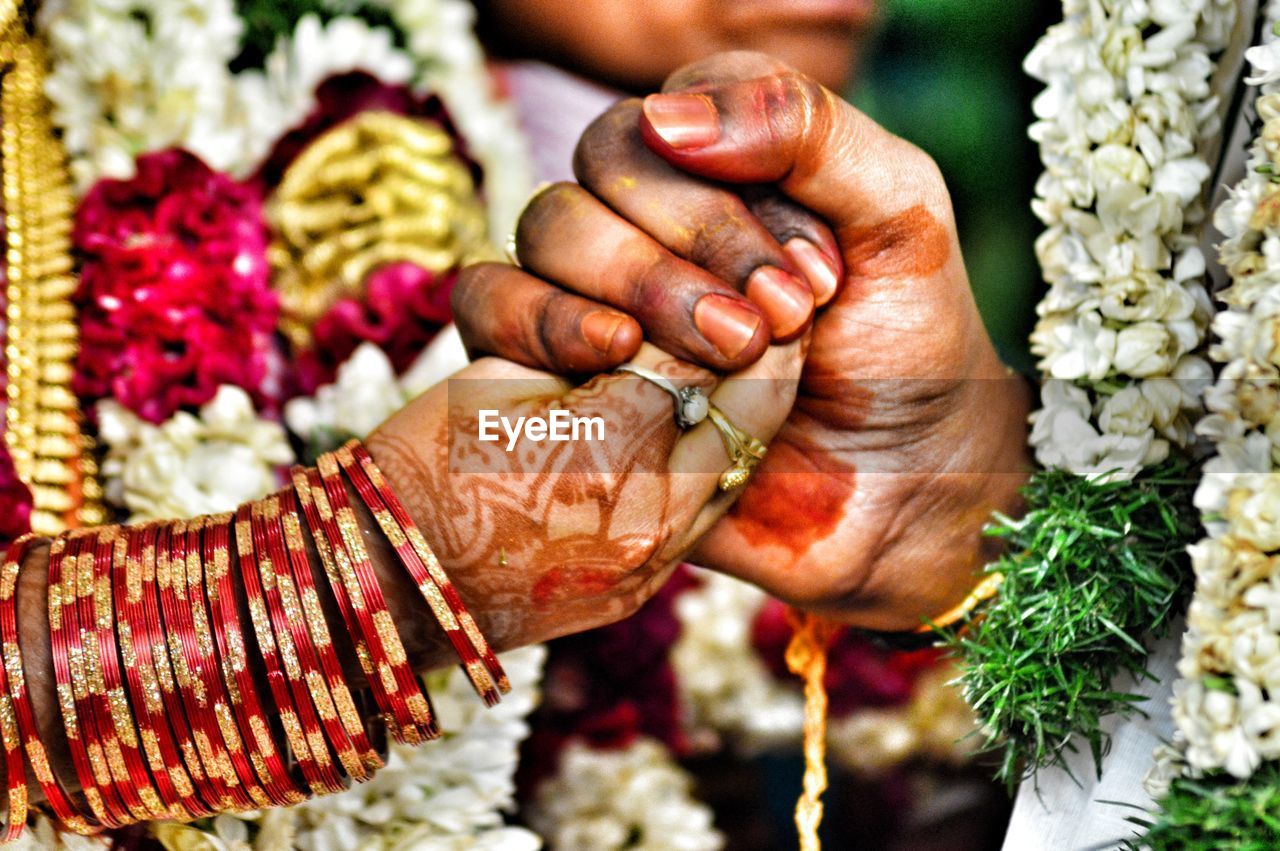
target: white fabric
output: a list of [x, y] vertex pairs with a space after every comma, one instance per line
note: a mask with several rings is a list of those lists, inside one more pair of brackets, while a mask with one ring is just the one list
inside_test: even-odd
[[1075, 780], [1064, 770], [1041, 771], [1036, 784], [1028, 780], [1019, 791], [1003, 851], [1076, 851], [1114, 848], [1135, 835], [1136, 827], [1125, 820], [1149, 807], [1151, 803], [1140, 783], [1152, 764], [1152, 754], [1157, 745], [1173, 736], [1170, 698], [1183, 627], [1180, 621], [1172, 627], [1171, 634], [1153, 648], [1149, 669], [1155, 679], [1143, 681], [1135, 687], [1131, 678], [1123, 677], [1112, 685], [1150, 698], [1142, 707], [1149, 717], [1135, 717], [1122, 722], [1113, 717], [1103, 726], [1112, 733], [1111, 753], [1105, 758], [1102, 779], [1098, 778], [1086, 744], [1067, 761]]

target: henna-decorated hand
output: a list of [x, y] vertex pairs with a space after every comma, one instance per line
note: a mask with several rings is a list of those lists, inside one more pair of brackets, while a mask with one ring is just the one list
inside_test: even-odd
[[[650, 383], [628, 374], [599, 376], [581, 385], [499, 359], [479, 360], [398, 411], [365, 442], [421, 528], [490, 640], [500, 648], [519, 646], [610, 623], [631, 613], [662, 585], [674, 565], [726, 511], [734, 495], [718, 491], [718, 477], [731, 465], [719, 434], [708, 419], [682, 433], [675, 424], [672, 396]], [[698, 385], [737, 428], [767, 442], [777, 433], [793, 403], [807, 341], [772, 346], [750, 367], [724, 380], [643, 344], [634, 361], [682, 386]], [[603, 419], [600, 430], [574, 429], [579, 439], [557, 442], [529, 433], [511, 445], [506, 426], [496, 429], [498, 441], [481, 440], [481, 411], [497, 411], [512, 424], [521, 416], [547, 418], [559, 408], [575, 417]], [[411, 652], [427, 666], [448, 656], [432, 652], [440, 636], [427, 623], [413, 617], [416, 593], [401, 570], [386, 579], [397, 584], [388, 595]]]
[[[583, 188], [559, 186], [537, 197], [520, 221], [518, 248], [527, 272], [478, 270], [461, 281], [454, 303], [460, 329], [472, 348], [563, 371], [608, 369], [629, 357], [640, 337], [635, 322], [596, 302], [603, 302], [635, 317], [647, 337], [712, 368], [739, 367], [764, 347], [764, 332], [747, 317], [766, 316], [776, 339], [803, 327], [811, 302], [791, 278], [762, 268], [804, 274], [819, 305], [835, 297], [816, 320], [796, 408], [740, 500], [700, 544], [695, 558], [761, 585], [785, 599], [875, 630], [909, 629], [959, 602], [976, 581], [982, 526], [993, 508], [1012, 509], [1023, 476], [1026, 389], [1004, 371], [986, 334], [970, 292], [944, 179], [927, 155], [884, 130], [835, 95], [788, 67], [759, 54], [733, 53], [710, 58], [673, 74], [661, 95], [620, 104], [591, 126], [579, 145], [575, 167]], [[709, 303], [733, 307], [743, 320], [706, 323], [699, 309]], [[740, 328], [736, 351], [707, 338]], [[729, 287], [741, 288], [758, 308], [747, 306]]]

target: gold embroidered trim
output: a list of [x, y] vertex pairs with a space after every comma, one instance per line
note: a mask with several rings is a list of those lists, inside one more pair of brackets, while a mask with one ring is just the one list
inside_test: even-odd
[[7, 410], [4, 436], [20, 479], [31, 489], [34, 503], [31, 519], [32, 531], [44, 535], [105, 521], [91, 441], [81, 430], [81, 411], [70, 385], [78, 343], [78, 330], [72, 297], [77, 287], [70, 244], [75, 203], [64, 150], [54, 128], [43, 88], [48, 59], [40, 39], [30, 34], [15, 2], [0, 0], [0, 20], [6, 24], [0, 39], [0, 61], [4, 66], [0, 89], [0, 174], [3, 185], [6, 264], [6, 314]]

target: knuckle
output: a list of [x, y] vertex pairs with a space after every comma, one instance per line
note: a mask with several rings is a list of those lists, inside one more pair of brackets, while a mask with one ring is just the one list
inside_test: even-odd
[[733, 269], [752, 269], [759, 265], [778, 262], [778, 258], [765, 251], [749, 225], [749, 214], [744, 204], [734, 196], [726, 196], [697, 202], [688, 215], [687, 235], [689, 240], [684, 247], [684, 253], [689, 262], [708, 270]]
[[683, 262], [671, 255], [664, 254], [638, 262], [628, 271], [623, 291], [626, 311], [640, 318], [661, 318], [666, 313], [675, 309], [676, 295], [682, 287], [679, 282], [686, 280], [687, 276], [683, 271]]
[[638, 117], [642, 110], [642, 101], [637, 98], [630, 98], [615, 105], [593, 121], [582, 134], [575, 148], [573, 162], [574, 173], [584, 185], [597, 185], [616, 169], [619, 163], [630, 159], [632, 152], [644, 148], [638, 134]]
[[792, 72], [781, 77], [781, 83], [786, 109], [780, 113], [792, 124], [790, 128], [806, 136], [814, 131], [828, 126], [832, 110], [831, 93], [814, 79], [796, 72]]
[[477, 302], [481, 300], [481, 293], [489, 287], [496, 274], [494, 267], [498, 264], [481, 263], [465, 267], [460, 271], [450, 294], [450, 308], [459, 328], [470, 327]]
[[530, 250], [536, 246], [538, 234], [546, 229], [567, 210], [571, 209], [582, 201], [584, 190], [576, 184], [568, 182], [559, 182], [547, 186], [532, 197], [521, 212], [516, 231], [517, 251]]

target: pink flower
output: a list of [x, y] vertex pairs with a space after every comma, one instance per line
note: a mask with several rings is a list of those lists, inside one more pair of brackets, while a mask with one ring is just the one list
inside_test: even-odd
[[18, 477], [11, 456], [6, 448], [0, 447], [0, 550], [6, 549], [13, 541], [30, 530], [30, 516], [32, 508], [32, 496], [28, 489]]
[[451, 320], [449, 301], [458, 270], [437, 274], [408, 262], [396, 262], [379, 267], [366, 278], [363, 299], [342, 298], [315, 325], [313, 347], [297, 355], [298, 382], [302, 393], [312, 394], [320, 384], [333, 383], [338, 368], [363, 341], [374, 342], [384, 351], [398, 374], [407, 369], [441, 328]]
[[181, 408], [199, 406], [212, 398], [220, 384], [234, 384], [261, 396], [279, 305], [269, 286], [266, 256], [267, 233], [258, 192], [212, 170], [192, 154], [176, 149], [139, 157], [134, 179], [99, 181], [84, 199], [77, 213], [74, 242], [82, 257], [80, 288], [77, 293], [82, 337], [73, 388], [88, 402], [112, 396], [147, 422], [160, 423]]

